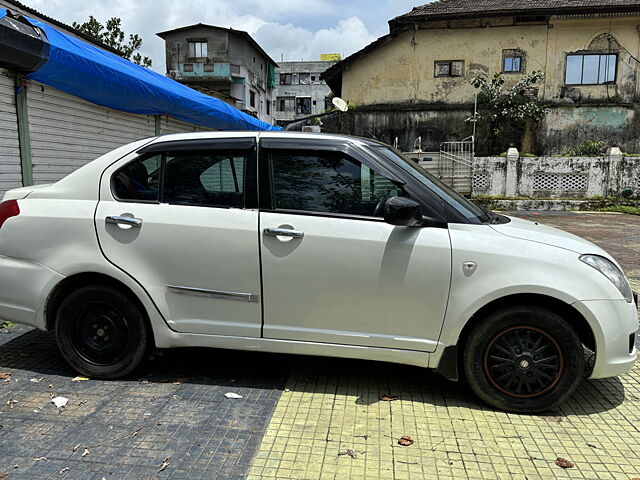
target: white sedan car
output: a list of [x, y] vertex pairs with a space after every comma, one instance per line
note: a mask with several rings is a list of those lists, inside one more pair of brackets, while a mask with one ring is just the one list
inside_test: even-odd
[[[476, 206], [388, 146], [370, 140], [334, 135], [289, 133], [221, 132], [172, 135], [137, 141], [106, 154], [54, 184], [20, 188], [8, 192], [0, 206], [0, 318], [54, 332], [64, 358], [80, 373], [95, 378], [117, 378], [131, 373], [151, 349], [193, 346], [368, 359], [431, 367], [453, 381], [464, 376], [478, 397], [497, 408], [526, 412], [546, 410], [568, 398], [584, 376], [599, 378], [626, 373], [636, 361], [635, 335], [638, 325], [632, 290], [619, 265], [602, 249], [573, 235], [535, 223], [499, 215]], [[585, 346], [596, 354], [593, 364], [585, 365]]]

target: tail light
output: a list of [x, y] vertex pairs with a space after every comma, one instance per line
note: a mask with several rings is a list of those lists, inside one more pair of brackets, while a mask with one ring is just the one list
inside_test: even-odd
[[10, 200], [0, 203], [0, 229], [6, 220], [12, 217], [17, 216], [21, 213], [19, 207], [17, 200]]

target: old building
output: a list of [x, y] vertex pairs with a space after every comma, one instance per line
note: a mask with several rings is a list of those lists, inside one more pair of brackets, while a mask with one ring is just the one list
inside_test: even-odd
[[[545, 120], [534, 129], [531, 150], [535, 153], [564, 153], [567, 149], [584, 140], [601, 140], [630, 152], [640, 152], [640, 111], [638, 102], [640, 45], [639, 40], [640, 0], [440, 0], [419, 7], [390, 21], [390, 33], [329, 69], [324, 76], [334, 93], [357, 105], [354, 128], [371, 132], [390, 143], [397, 137], [402, 148], [409, 149], [420, 135], [425, 149], [437, 150], [440, 142], [463, 139], [472, 133], [471, 125], [465, 121], [473, 111], [475, 89], [470, 82], [476, 75], [503, 72], [509, 86], [533, 70], [545, 72], [545, 80], [533, 94], [551, 107]], [[512, 144], [522, 148], [522, 136], [513, 133], [501, 139], [503, 149]], [[478, 124], [478, 150], [486, 149], [486, 125]]]
[[276, 87], [274, 91], [274, 104], [275, 120], [280, 124], [292, 121], [306, 116], [320, 114], [332, 108], [330, 97], [331, 91], [320, 75], [337, 61], [302, 61], [300, 62], [280, 62], [279, 68], [276, 69]]
[[276, 85], [275, 72], [277, 65], [247, 32], [200, 23], [159, 33], [157, 35], [165, 40], [166, 60], [166, 75], [180, 82], [223, 100], [237, 108], [253, 115], [263, 121], [271, 123], [273, 119], [272, 105], [273, 89]]

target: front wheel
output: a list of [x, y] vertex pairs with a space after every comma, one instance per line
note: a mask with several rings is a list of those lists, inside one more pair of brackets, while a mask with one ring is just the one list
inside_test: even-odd
[[144, 360], [150, 340], [146, 319], [140, 308], [129, 297], [119, 290], [106, 286], [96, 285], [81, 288], [72, 293], [61, 303], [56, 316], [56, 339], [62, 355], [75, 370], [88, 377], [106, 379], [122, 377], [130, 373]]
[[487, 403], [498, 408], [515, 412], [532, 413], [551, 409], [561, 403], [573, 393], [581, 381], [584, 367], [584, 355], [582, 345], [576, 333], [562, 317], [548, 310], [532, 306], [513, 306], [491, 313], [476, 326], [467, 340], [464, 355], [464, 367], [467, 380], [474, 392]]

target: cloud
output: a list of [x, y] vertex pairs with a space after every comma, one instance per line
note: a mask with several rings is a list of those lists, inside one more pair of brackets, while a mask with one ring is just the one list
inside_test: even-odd
[[[128, 33], [138, 33], [143, 40], [142, 54], [152, 57], [154, 70], [164, 73], [165, 69], [164, 41], [156, 36], [157, 32], [197, 23], [206, 23], [248, 31], [277, 62], [283, 54], [285, 60], [319, 59], [320, 53], [338, 53], [348, 55], [358, 50], [383, 33], [386, 22], [396, 10], [403, 9], [398, 4], [409, 0], [383, 0], [373, 6], [366, 0], [353, 0], [345, 4], [336, 0], [136, 0], [23, 0], [38, 11], [69, 24], [74, 21], [84, 22], [91, 14], [103, 23], [114, 16], [122, 19], [123, 30]], [[377, 24], [368, 27], [374, 13]]]
[[291, 24], [265, 23], [255, 31], [254, 37], [258, 43], [278, 61], [284, 57], [284, 61], [319, 60], [320, 53], [340, 53], [346, 56], [356, 51], [376, 39], [369, 32], [363, 22], [357, 17], [352, 17], [347, 19], [339, 21], [336, 27], [320, 29], [314, 32], [304, 28], [297, 27]]

